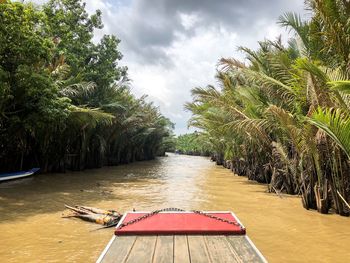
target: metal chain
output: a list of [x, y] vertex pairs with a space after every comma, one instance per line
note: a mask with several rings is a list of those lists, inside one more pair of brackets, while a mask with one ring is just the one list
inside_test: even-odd
[[[127, 223], [123, 223], [119, 225], [116, 229], [118, 230], [129, 225], [131, 225], [137, 222], [141, 221], [154, 215], [158, 214], [162, 212], [172, 211], [181, 212], [185, 212], [187, 211], [182, 209], [176, 208], [163, 208], [165, 209], [156, 210], [129, 221]], [[232, 221], [215, 216], [198, 210], [191, 210], [188, 212], [193, 212], [193, 213], [205, 216], [219, 221], [227, 223], [232, 225], [239, 226], [241, 230], [243, 229], [242, 224], [241, 226], [238, 222]]]
[[215, 219], [219, 221], [227, 223], [232, 225], [239, 226], [241, 230], [243, 229], [242, 225], [237, 222], [228, 220], [223, 218], [218, 217], [204, 212], [197, 210], [192, 210], [192, 212], [214, 219]]
[[145, 219], [161, 212], [170, 211], [184, 212], [186, 210], [175, 208], [163, 208], [165, 209], [155, 210], [151, 212], [134, 219], [127, 222], [128, 223], [123, 223], [116, 228], [118, 230], [124, 227], [135, 223]]

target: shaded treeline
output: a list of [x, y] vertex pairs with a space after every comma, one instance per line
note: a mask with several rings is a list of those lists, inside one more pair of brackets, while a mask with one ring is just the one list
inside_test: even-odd
[[212, 145], [217, 163], [231, 168], [237, 175], [246, 175], [250, 179], [269, 184], [269, 190], [275, 192], [283, 191], [289, 194], [300, 194], [305, 208], [317, 209], [320, 213], [327, 213], [331, 207], [340, 215], [348, 215], [348, 204], [350, 189], [349, 163], [350, 149], [350, 83], [349, 79], [350, 65], [350, 5], [349, 1], [331, 0], [310, 0], [305, 2], [312, 15], [309, 21], [304, 21], [296, 14], [288, 13], [280, 17], [279, 23], [295, 33], [295, 38], [290, 39], [287, 45], [283, 45], [280, 38], [275, 41], [266, 40], [259, 42], [260, 49], [254, 51], [244, 47], [239, 48], [246, 56], [246, 61], [242, 62], [232, 58], [222, 58], [219, 63], [217, 77], [220, 87], [210, 86], [192, 89], [193, 101], [185, 105], [193, 114], [190, 124], [201, 129], [203, 134]]
[[44, 172], [53, 171], [63, 171], [67, 168], [75, 170], [151, 159], [165, 151], [163, 143], [172, 132], [173, 124], [159, 112], [158, 108], [145, 101], [145, 97], [135, 98], [131, 93], [128, 87], [127, 69], [117, 65], [122, 56], [118, 49], [119, 40], [113, 35], [104, 35], [98, 43], [92, 41], [95, 31], [103, 27], [101, 20], [101, 11], [89, 16], [85, 9], [85, 5], [79, 0], [52, 0], [42, 6], [6, 1], [0, 5], [0, 165], [0, 171], [22, 170], [27, 168], [40, 166]]

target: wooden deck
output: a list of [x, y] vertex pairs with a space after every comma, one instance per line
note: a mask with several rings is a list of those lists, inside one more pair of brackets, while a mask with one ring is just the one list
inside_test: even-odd
[[99, 263], [138, 263], [143, 262], [162, 263], [160, 262], [168, 263], [172, 262], [177, 263], [194, 263], [199, 262], [203, 263], [208, 262], [214, 263], [215, 262], [267, 262], [254, 245], [246, 235], [234, 236], [236, 235], [159, 235], [157, 236], [113, 236], [113, 237], [97, 261]]

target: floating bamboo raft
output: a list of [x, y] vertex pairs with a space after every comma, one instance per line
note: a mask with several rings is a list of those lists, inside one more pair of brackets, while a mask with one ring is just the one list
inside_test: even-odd
[[[259, 251], [245, 233], [245, 228], [234, 214], [230, 212], [160, 212], [150, 217], [148, 213], [134, 212], [130, 212], [125, 214], [116, 228], [115, 234], [110, 241], [96, 262], [100, 263], [121, 262], [125, 263], [142, 262], [151, 262], [155, 263], [166, 262], [186, 263], [192, 262], [267, 262]], [[222, 222], [216, 218], [223, 219]]]

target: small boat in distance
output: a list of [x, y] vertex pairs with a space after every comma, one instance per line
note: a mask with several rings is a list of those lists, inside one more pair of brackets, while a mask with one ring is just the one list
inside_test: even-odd
[[16, 179], [17, 179], [30, 176], [34, 174], [35, 173], [41, 169], [39, 168], [32, 168], [31, 170], [18, 172], [6, 173], [0, 174], [0, 182], [5, 181]]

